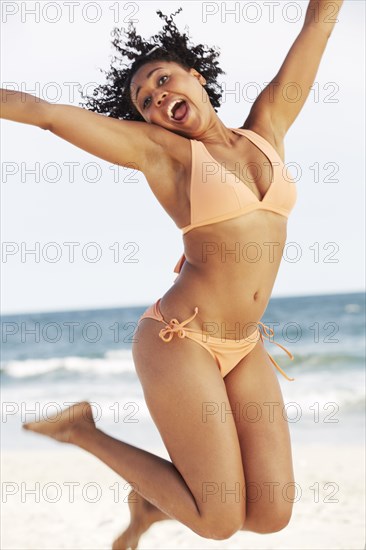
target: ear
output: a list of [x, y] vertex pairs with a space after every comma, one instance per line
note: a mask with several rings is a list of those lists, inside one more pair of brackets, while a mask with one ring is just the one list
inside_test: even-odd
[[197, 78], [200, 84], [205, 85], [206, 83], [206, 79], [197, 71], [193, 68], [190, 68], [189, 72], [196, 78]]

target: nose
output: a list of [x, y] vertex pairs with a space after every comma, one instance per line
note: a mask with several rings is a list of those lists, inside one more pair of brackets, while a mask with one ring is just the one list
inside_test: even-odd
[[158, 90], [154, 97], [154, 102], [159, 108], [166, 97], [168, 95], [166, 91], [162, 91]]

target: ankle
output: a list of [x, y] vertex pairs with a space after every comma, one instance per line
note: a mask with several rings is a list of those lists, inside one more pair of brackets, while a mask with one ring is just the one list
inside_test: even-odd
[[91, 437], [95, 437], [97, 430], [95, 426], [89, 424], [76, 422], [70, 427], [69, 439], [69, 443], [79, 446], [83, 446], [83, 443], [88, 441]]

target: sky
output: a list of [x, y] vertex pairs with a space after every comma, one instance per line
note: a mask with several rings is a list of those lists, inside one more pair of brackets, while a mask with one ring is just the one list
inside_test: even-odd
[[[151, 304], [171, 287], [176, 276], [173, 269], [183, 250], [182, 234], [154, 197], [143, 175], [126, 168], [118, 168], [37, 127], [4, 120], [1, 124], [2, 179], [1, 184], [1, 301], [3, 314], [135, 306]], [[328, 43], [309, 97], [285, 138], [285, 162], [297, 182], [297, 202], [288, 221], [287, 245], [272, 295], [276, 297], [364, 291], [365, 180], [363, 156], [365, 145], [364, 1], [346, 0]], [[156, 2], [5, 2], [1, 3], [1, 86], [30, 93], [52, 103], [79, 105], [80, 89], [89, 94], [97, 84], [106, 82], [100, 69], [108, 69], [114, 50], [111, 44], [111, 31], [116, 26], [125, 28], [132, 19], [138, 32], [148, 39], [161, 29], [162, 23], [156, 12]], [[301, 29], [308, 2], [159, 2], [159, 9], [168, 15], [182, 5], [183, 10], [175, 19], [178, 29], [188, 32], [192, 41], [220, 48], [220, 65], [226, 74], [218, 78], [224, 89], [223, 102], [217, 114], [227, 127], [242, 126], [257, 95], [276, 74]]]

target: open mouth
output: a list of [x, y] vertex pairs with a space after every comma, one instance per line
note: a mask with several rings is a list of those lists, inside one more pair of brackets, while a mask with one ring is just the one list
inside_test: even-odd
[[175, 121], [182, 121], [186, 116], [188, 112], [188, 104], [183, 100], [178, 100], [169, 106], [168, 111], [169, 118]]

